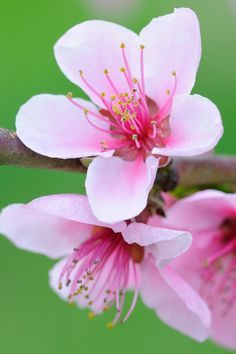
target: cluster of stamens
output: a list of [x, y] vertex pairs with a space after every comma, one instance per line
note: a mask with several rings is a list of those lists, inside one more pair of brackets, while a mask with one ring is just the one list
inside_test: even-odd
[[[109, 73], [108, 69], [104, 69], [104, 73], [111, 92], [114, 92], [110, 97], [104, 92], [98, 93], [86, 79], [82, 70], [79, 71], [81, 79], [88, 90], [98, 97], [106, 108], [105, 114], [103, 114], [104, 110], [100, 110], [100, 114], [90, 110], [80, 105], [77, 101], [73, 99], [72, 94], [69, 92], [67, 96], [71, 103], [72, 103], [82, 110], [88, 122], [96, 129], [109, 134], [117, 140], [108, 144], [107, 141], [101, 141], [100, 144], [101, 151], [111, 150], [115, 149], [118, 154], [124, 148], [135, 150], [143, 155], [144, 158], [149, 155], [154, 147], [165, 147], [165, 139], [170, 132], [166, 124], [164, 130], [162, 122], [168, 119], [173, 97], [175, 93], [177, 85], [176, 72], [169, 73], [174, 77], [173, 88], [166, 90], [166, 94], [167, 98], [165, 103], [162, 107], [158, 107], [152, 100], [152, 105], [155, 105], [155, 112], [151, 114], [149, 107], [150, 100], [145, 93], [144, 66], [144, 46], [140, 44], [140, 81], [132, 76], [125, 49], [125, 44], [121, 43], [120, 48], [121, 48], [124, 66], [120, 68], [120, 72], [124, 77], [127, 88], [127, 92], [119, 92]], [[108, 128], [104, 129], [96, 124], [95, 119], [108, 123]]]
[[[134, 308], [137, 300], [139, 290], [138, 269], [138, 265], [142, 260], [144, 255], [144, 251], [142, 247], [136, 244], [129, 245], [123, 239], [122, 235], [109, 229], [102, 228], [94, 232], [92, 237], [86, 241], [78, 248], [74, 249], [73, 253], [68, 259], [59, 277], [59, 290], [66, 286], [69, 288], [69, 293], [68, 298], [70, 302], [75, 302], [78, 296], [82, 297], [88, 307], [96, 308], [96, 313], [104, 312], [108, 310], [115, 304], [116, 310], [116, 315], [112, 322], [107, 324], [108, 328], [112, 328], [119, 320], [122, 323], [128, 319]], [[126, 315], [121, 319], [127, 289], [129, 284], [130, 276], [134, 279], [134, 294], [132, 303]], [[88, 318], [93, 318], [95, 313], [91, 311]]]
[[227, 218], [221, 225], [216, 240], [215, 251], [210, 257], [206, 259], [201, 273], [204, 283], [202, 290], [203, 295], [206, 297], [209, 305], [212, 309], [220, 302], [222, 306], [221, 316], [226, 316], [231, 308], [235, 304], [236, 298], [236, 218]]

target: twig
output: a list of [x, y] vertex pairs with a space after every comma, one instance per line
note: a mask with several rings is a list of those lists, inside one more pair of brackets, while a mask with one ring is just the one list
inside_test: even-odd
[[[210, 156], [205, 155], [195, 158], [174, 158], [171, 166], [168, 170], [164, 169], [160, 169], [158, 175], [158, 181], [166, 177], [168, 183], [172, 183], [171, 179], [173, 174], [173, 170], [177, 172], [179, 185], [190, 187], [198, 185], [208, 185], [229, 184], [235, 187], [236, 183], [236, 157], [220, 155]], [[80, 159], [63, 159], [51, 158], [35, 153], [24, 145], [16, 135], [14, 132], [0, 127], [0, 165], [14, 166], [47, 169], [52, 169], [75, 172], [86, 172], [86, 168]]]

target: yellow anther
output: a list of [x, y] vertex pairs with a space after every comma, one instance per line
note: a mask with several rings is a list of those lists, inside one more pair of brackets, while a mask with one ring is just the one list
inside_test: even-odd
[[123, 103], [120, 99], [117, 103], [120, 105], [124, 104]]
[[142, 44], [140, 46], [141, 51], [142, 50], [146, 47]]
[[85, 299], [89, 299], [89, 295], [87, 294], [83, 297], [85, 297]]
[[157, 125], [157, 122], [154, 120], [153, 119], [150, 123], [152, 124], [150, 125]]
[[89, 312], [88, 317], [91, 321], [95, 316], [94, 312]]
[[93, 303], [93, 301], [89, 301], [88, 304], [90, 307]]
[[62, 288], [62, 283], [60, 281], [58, 288], [60, 291]]
[[83, 71], [81, 70], [79, 70], [80, 77], [81, 76], [83, 75]]
[[82, 293], [82, 291], [83, 290], [79, 289], [75, 292], [74, 291], [74, 296], [76, 296]]
[[131, 130], [135, 130], [135, 127], [132, 125], [130, 125]]
[[115, 113], [118, 115], [122, 114], [121, 113], [121, 112], [118, 106], [116, 105], [115, 104], [112, 108], [112, 109], [114, 112]]
[[166, 94], [169, 95], [170, 95], [170, 90], [168, 90], [170, 89], [166, 90]]
[[138, 80], [135, 78], [133, 78], [133, 83], [136, 84], [138, 83]]
[[120, 70], [120, 72], [125, 73], [126, 71], [127, 70], [123, 67], [121, 67]]
[[73, 97], [73, 93], [72, 92], [68, 92], [67, 94], [67, 98], [72, 98]]
[[104, 69], [104, 73], [106, 76], [109, 72], [107, 69]]
[[120, 44], [120, 48], [125, 48], [125, 44], [123, 42]]
[[101, 95], [101, 97], [105, 97], [106, 96], [105, 92], [102, 92]]
[[124, 94], [125, 97], [128, 97], [129, 95], [126, 91]]
[[89, 112], [89, 110], [85, 108], [83, 111], [83, 112], [86, 116]]
[[132, 140], [137, 140], [138, 139], [138, 135], [137, 134], [133, 134], [132, 136]]
[[113, 96], [112, 94], [111, 99], [113, 102], [116, 98], [116, 96], [114, 95]]
[[110, 322], [106, 324], [106, 327], [109, 329], [113, 329], [114, 326], [112, 322]]
[[171, 76], [176, 76], [176, 72], [174, 71], [173, 70], [171, 74], [173, 75]]
[[84, 290], [87, 291], [88, 291], [88, 287], [84, 287]]

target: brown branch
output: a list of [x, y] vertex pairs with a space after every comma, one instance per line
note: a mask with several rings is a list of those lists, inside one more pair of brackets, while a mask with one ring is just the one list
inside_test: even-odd
[[15, 133], [9, 130], [0, 127], [0, 165], [38, 168], [47, 169], [53, 169], [67, 171], [79, 172], [83, 172], [87, 171], [79, 159], [64, 159], [50, 158], [36, 153], [31, 150], [24, 145], [16, 135]]
[[199, 185], [213, 185], [228, 184], [232, 186], [236, 186], [236, 157], [232, 156], [222, 155], [215, 155], [207, 156], [203, 155], [202, 157], [190, 158], [178, 158], [173, 161], [173, 167], [176, 171], [179, 177], [178, 184], [183, 186], [187, 186], [189, 187]]
[[[216, 156], [207, 156], [206, 155], [196, 158], [175, 158], [170, 168], [165, 169], [160, 169], [157, 177], [157, 181], [162, 183], [172, 184], [175, 177], [173, 170], [177, 172], [178, 178], [178, 184], [184, 186], [208, 185], [227, 184], [234, 186], [236, 185], [236, 157], [220, 155]], [[34, 152], [25, 146], [19, 139], [14, 132], [6, 129], [0, 128], [0, 165], [4, 165], [47, 169], [52, 169], [76, 172], [86, 172], [86, 168], [80, 159], [63, 159], [51, 158], [43, 156]]]

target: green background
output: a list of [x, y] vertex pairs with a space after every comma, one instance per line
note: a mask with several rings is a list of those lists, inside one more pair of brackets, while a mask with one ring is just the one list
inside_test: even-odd
[[[42, 0], [0, 1], [0, 126], [14, 129], [14, 120], [20, 105], [33, 95], [44, 92], [55, 93], [65, 93], [71, 90], [81, 94], [61, 73], [55, 62], [52, 49], [55, 42], [67, 29], [82, 21], [94, 18], [99, 18], [117, 22], [138, 31], [153, 18], [172, 11], [174, 7], [187, 6], [195, 10], [200, 18], [203, 43], [203, 55], [196, 86], [194, 91], [210, 98], [217, 104], [222, 113], [226, 133], [217, 148], [217, 152], [231, 154], [236, 153], [235, 139], [236, 117], [236, 94], [235, 90], [236, 74], [236, 0], [229, 1], [225, 0], [159, 1], [135, 0], [129, 8], [129, 0], [115, 0], [112, 7], [112, 1], [101, 0], [96, 9], [94, 3], [100, 0]], [[160, 322], [152, 311], [144, 307], [140, 300], [136, 309], [127, 323], [110, 331], [105, 326], [107, 319], [102, 316], [91, 321], [87, 320], [87, 311], [72, 308], [58, 298], [49, 288], [47, 273], [53, 262], [43, 257], [18, 250], [5, 239], [0, 238], [0, 354], [29, 354], [120, 353], [130, 354], [179, 353], [222, 353], [226, 351], [209, 342], [199, 344], [169, 328]], [[68, 173], [7, 167], [1, 167], [0, 178], [0, 207], [15, 202], [26, 202], [36, 197], [47, 194], [70, 192], [84, 192], [83, 184], [84, 176]]]

